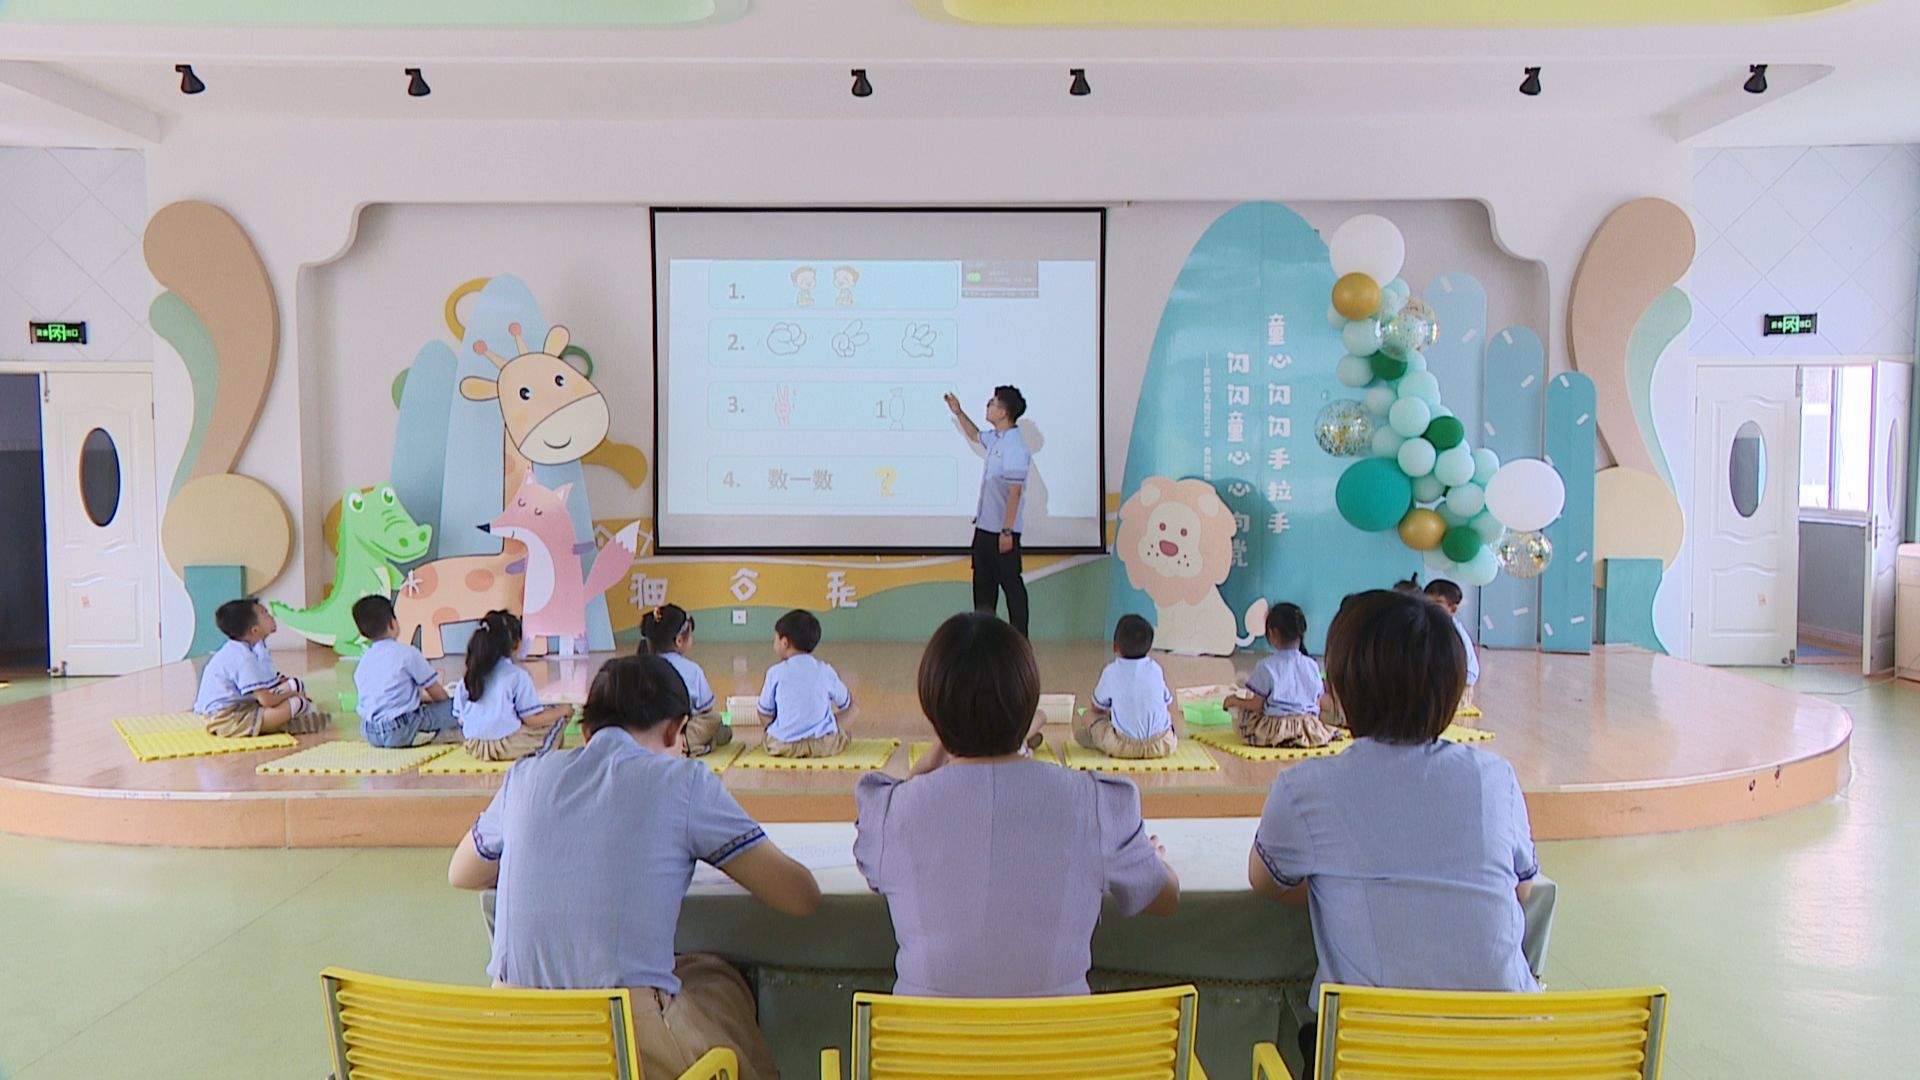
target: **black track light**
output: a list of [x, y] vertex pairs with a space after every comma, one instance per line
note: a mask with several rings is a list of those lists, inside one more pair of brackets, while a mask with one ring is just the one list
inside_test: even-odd
[[851, 95], [857, 98], [867, 98], [873, 94], [873, 87], [868, 77], [866, 68], [850, 69], [853, 80], [851, 88]]
[[1070, 95], [1078, 97], [1090, 95], [1092, 91], [1083, 68], [1071, 68], [1070, 73], [1072, 80], [1069, 91]]
[[404, 68], [404, 72], [409, 78], [407, 92], [409, 96], [418, 98], [430, 95], [431, 89], [423, 77], [421, 68], [415, 67]]
[[1518, 89], [1521, 94], [1531, 97], [1539, 96], [1542, 91], [1542, 85], [1540, 77], [1541, 67], [1535, 66], [1529, 66], [1524, 69], [1525, 76]]
[[1754, 64], [1749, 67], [1750, 75], [1744, 84], [1745, 91], [1752, 94], [1764, 94], [1768, 89], [1768, 81], [1766, 75], [1768, 64]]
[[204, 92], [206, 88], [205, 84], [195, 73], [190, 64], [176, 64], [175, 69], [180, 75], [180, 90], [183, 94], [194, 95]]

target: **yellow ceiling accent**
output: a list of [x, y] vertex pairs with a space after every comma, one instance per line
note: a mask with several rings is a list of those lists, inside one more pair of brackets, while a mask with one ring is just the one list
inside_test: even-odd
[[984, 25], [1127, 26], [1154, 27], [1191, 26], [1463, 27], [1592, 25], [1597, 26], [1693, 23], [1738, 23], [1816, 14], [1856, 4], [1860, 0], [1366, 0], [1341, 4], [1320, 0], [913, 0], [923, 15]]

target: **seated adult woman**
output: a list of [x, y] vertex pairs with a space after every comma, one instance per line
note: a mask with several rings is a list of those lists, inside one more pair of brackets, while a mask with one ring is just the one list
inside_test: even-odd
[[[1377, 590], [1349, 597], [1330, 626], [1326, 655], [1328, 684], [1355, 738], [1352, 747], [1338, 756], [1310, 759], [1280, 773], [1270, 789], [1249, 859], [1248, 876], [1254, 890], [1284, 903], [1310, 906], [1318, 968], [1310, 1001], [1317, 1010], [1320, 983], [1444, 990], [1538, 991], [1523, 953], [1524, 901], [1538, 868], [1525, 802], [1513, 770], [1505, 758], [1440, 739], [1465, 689], [1466, 665], [1461, 639], [1447, 611], [1417, 595]], [[1302, 1031], [1301, 1048], [1311, 1076], [1315, 1025]]]
[[1138, 790], [1128, 781], [1036, 762], [1020, 753], [1036, 715], [1040, 678], [1026, 638], [989, 613], [967, 613], [949, 619], [931, 638], [918, 669], [918, 698], [940, 741], [919, 759], [904, 782], [876, 772], [859, 781], [855, 860], [872, 888], [887, 898], [898, 944], [896, 994], [996, 998], [1087, 993], [1091, 937], [1108, 893], [1121, 913], [1170, 915], [1178, 906], [1179, 882], [1142, 823]]
[[490, 974], [498, 985], [555, 989], [630, 988], [645, 1076], [676, 1076], [715, 1045], [735, 1048], [744, 1077], [773, 1077], [777, 1071], [756, 1021], [754, 997], [738, 972], [718, 955], [674, 955], [676, 922], [697, 861], [716, 865], [764, 904], [787, 915], [806, 916], [817, 910], [821, 896], [811, 872], [777, 849], [704, 764], [684, 757], [682, 739], [691, 711], [683, 679], [667, 661], [655, 655], [610, 659], [593, 678], [583, 713], [584, 746], [522, 759], [508, 772], [500, 790], [453, 855], [448, 877], [455, 886], [477, 890], [499, 884]]

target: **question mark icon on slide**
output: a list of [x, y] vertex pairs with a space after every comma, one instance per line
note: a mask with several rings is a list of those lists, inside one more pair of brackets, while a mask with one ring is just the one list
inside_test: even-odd
[[878, 468], [875, 474], [880, 480], [882, 497], [887, 498], [892, 497], [892, 487], [898, 476], [897, 470], [889, 466]]

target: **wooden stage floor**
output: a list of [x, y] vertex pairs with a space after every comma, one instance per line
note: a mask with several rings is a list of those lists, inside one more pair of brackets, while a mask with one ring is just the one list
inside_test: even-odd
[[[1498, 734], [1479, 746], [1514, 763], [1539, 839], [1594, 838], [1664, 832], [1750, 820], [1817, 802], [1840, 791], [1849, 778], [1850, 717], [1831, 703], [1631, 647], [1603, 647], [1589, 657], [1483, 650], [1479, 725]], [[88, 841], [198, 847], [452, 846], [499, 784], [495, 776], [260, 776], [255, 765], [290, 751], [269, 751], [138, 764], [112, 727], [113, 718], [185, 710], [196, 695], [197, 663], [181, 662], [0, 708], [0, 832]], [[886, 771], [905, 773], [905, 742], [933, 737], [913, 698], [918, 643], [829, 643], [820, 654], [839, 669], [861, 706], [854, 734], [902, 739]], [[1279, 763], [1250, 763], [1209, 747], [1219, 772], [1134, 773], [1149, 818], [1256, 817]], [[734, 769], [723, 776], [750, 814], [765, 821], [850, 821], [857, 772]], [[1087, 696], [1110, 652], [1101, 642], [1041, 642], [1038, 647], [1046, 691]], [[771, 647], [711, 643], [693, 649], [719, 696], [757, 693]], [[281, 671], [303, 675], [323, 708], [351, 681], [351, 667], [318, 649], [275, 654]], [[1245, 675], [1257, 657], [1197, 658], [1156, 654], [1174, 687], [1224, 683]], [[604, 656], [580, 661], [528, 663], [545, 696], [576, 700]], [[347, 715], [329, 732], [301, 738], [302, 747], [336, 737], [358, 738], [356, 718]], [[1047, 729], [1056, 745], [1068, 738], [1064, 724]], [[760, 729], [741, 728], [740, 737], [751, 744]], [[455, 678], [459, 657], [439, 665]]]

